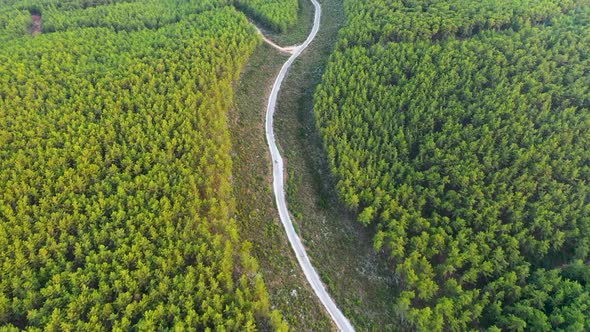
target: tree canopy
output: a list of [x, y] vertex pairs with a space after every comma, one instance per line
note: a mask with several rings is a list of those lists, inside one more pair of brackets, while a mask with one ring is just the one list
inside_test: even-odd
[[122, 30], [131, 31], [160, 28], [168, 24], [179, 22], [184, 16], [233, 5], [267, 27], [280, 32], [287, 30], [296, 22], [298, 14], [298, 0], [201, 0], [197, 1], [179, 0], [43, 0], [0, 0], [0, 41], [13, 37], [22, 37], [27, 35], [32, 22], [30, 14], [38, 14], [43, 16], [43, 32], [47, 33], [67, 30], [74, 30], [84, 27], [104, 27], [118, 31]]
[[[249, 253], [250, 245], [239, 237], [233, 214], [231, 144], [227, 127], [227, 113], [232, 104], [232, 83], [260, 40], [246, 16], [229, 6], [201, 7], [202, 3], [187, 11], [193, 2], [171, 1], [71, 1], [22, 2], [6, 0], [0, 3], [3, 41], [0, 58], [0, 327], [36, 330], [182, 330], [251, 331], [270, 326], [281, 331], [287, 330], [279, 312], [270, 310], [268, 294], [254, 258]], [[63, 22], [48, 14], [47, 24], [53, 24], [53, 30], [33, 37], [9, 30], [23, 22], [6, 20], [10, 13], [22, 11], [30, 3], [37, 3], [39, 11], [64, 10]], [[184, 8], [158, 12], [176, 2]], [[163, 19], [152, 26], [154, 17]]]
[[[587, 277], [590, 254], [590, 78], [590, 10], [586, 1], [370, 1], [350, 0], [346, 2], [348, 24], [341, 32], [338, 44], [315, 95], [316, 116], [340, 196], [349, 208], [358, 211], [358, 222], [375, 227], [374, 246], [390, 256], [392, 272], [399, 286], [399, 296], [393, 300], [400, 329], [432, 330], [496, 330], [519, 331], [582, 330], [590, 329], [590, 286]], [[576, 266], [580, 271], [568, 274], [569, 266]]]

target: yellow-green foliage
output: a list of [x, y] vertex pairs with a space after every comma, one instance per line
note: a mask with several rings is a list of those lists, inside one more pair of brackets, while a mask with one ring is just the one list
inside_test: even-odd
[[245, 16], [229, 6], [198, 14], [187, 14], [157, 29], [81, 28], [29, 37], [11, 36], [0, 50], [0, 327], [32, 328], [87, 331], [119, 329], [160, 330], [166, 329], [252, 331], [263, 321], [282, 328], [280, 314], [269, 312], [269, 301], [265, 286], [247, 249], [243, 248], [232, 217], [233, 205], [231, 177], [230, 139], [227, 130], [227, 113], [232, 101], [232, 82], [260, 40]]
[[298, 14], [298, 0], [201, 0], [197, 1], [179, 0], [72, 0], [65, 1], [56, 0], [0, 0], [0, 40], [12, 37], [20, 37], [26, 35], [31, 25], [31, 19], [30, 14], [41, 14], [43, 18], [42, 32], [46, 33], [76, 29], [83, 27], [103, 27], [118, 31], [124, 30], [131, 31], [146, 29], [156, 29], [178, 21], [186, 15], [194, 14], [213, 9], [233, 5], [264, 25], [276, 31], [284, 31], [296, 22]]

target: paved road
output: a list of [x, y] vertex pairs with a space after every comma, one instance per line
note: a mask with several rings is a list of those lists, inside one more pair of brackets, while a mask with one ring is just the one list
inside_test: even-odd
[[319, 3], [315, 0], [311, 0], [315, 8], [315, 16], [312, 30], [304, 43], [294, 50], [294, 52], [282, 67], [274, 83], [269, 99], [266, 115], [266, 136], [270, 151], [273, 163], [273, 188], [278, 209], [281, 221], [286, 231], [290, 243], [307, 280], [336, 325], [342, 331], [355, 331], [348, 319], [344, 316], [330, 296], [327, 292], [319, 276], [313, 267], [307, 255], [304, 247], [293, 226], [287, 207], [285, 195], [283, 174], [284, 170], [283, 160], [276, 145], [273, 124], [273, 118], [278, 94], [282, 83], [289, 68], [294, 61], [312, 41], [315, 37], [320, 27], [321, 7]]

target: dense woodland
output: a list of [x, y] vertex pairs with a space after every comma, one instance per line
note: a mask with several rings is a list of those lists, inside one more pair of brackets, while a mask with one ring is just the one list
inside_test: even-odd
[[525, 0], [521, 1], [412, 1], [346, 0], [348, 25], [340, 32], [337, 50], [332, 56], [315, 97], [316, 116], [341, 199], [358, 214], [358, 221], [375, 230], [374, 247], [388, 255], [400, 295], [391, 300], [397, 314], [394, 319], [400, 330], [590, 331], [590, 4], [586, 1]]
[[[279, 312], [271, 310], [268, 295], [255, 261], [249, 253], [250, 245], [238, 236], [233, 214], [231, 144], [227, 130], [227, 113], [232, 103], [232, 83], [260, 40], [246, 16], [230, 6], [175, 0], [159, 1], [24, 1], [4, 0], [0, 2], [0, 208], [0, 329], [63, 330], [180, 330], [253, 331], [261, 328], [287, 330]], [[31, 14], [43, 14], [44, 33], [30, 37]]]
[[156, 29], [172, 23], [178, 23], [184, 16], [231, 5], [235, 6], [257, 22], [271, 29], [281, 32], [285, 31], [295, 23], [298, 15], [298, 0], [65, 0], [0, 0], [0, 41], [12, 37], [21, 37], [30, 34], [31, 14], [40, 14], [43, 18], [43, 33], [77, 29], [84, 27], [104, 27], [117, 31], [121, 30], [130, 31], [145, 29]]
[[260, 22], [271, 29], [281, 32], [285, 32], [290, 27], [294, 25], [297, 20], [299, 8], [298, 5], [298, 0], [236, 0], [236, 5], [239, 9], [244, 11], [249, 16]]

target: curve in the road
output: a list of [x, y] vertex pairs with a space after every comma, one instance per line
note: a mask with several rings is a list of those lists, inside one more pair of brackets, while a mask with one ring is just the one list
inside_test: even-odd
[[355, 331], [350, 322], [343, 314], [327, 292], [319, 276], [311, 263], [303, 245], [293, 226], [287, 207], [284, 186], [284, 169], [283, 160], [276, 144], [273, 126], [273, 119], [275, 111], [278, 94], [282, 83], [289, 68], [295, 60], [307, 47], [313, 40], [319, 30], [321, 14], [321, 5], [315, 0], [311, 0], [315, 8], [315, 13], [313, 27], [305, 42], [294, 50], [294, 52], [284, 64], [281, 69], [274, 83], [268, 102], [266, 116], [266, 136], [271, 155], [273, 167], [273, 189], [278, 210], [281, 221], [285, 229], [290, 243], [307, 280], [336, 325], [342, 331]]

